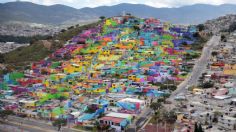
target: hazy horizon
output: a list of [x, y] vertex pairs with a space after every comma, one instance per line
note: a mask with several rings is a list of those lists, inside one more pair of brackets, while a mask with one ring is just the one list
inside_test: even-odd
[[15, 1], [30, 2], [37, 4], [50, 6], [51, 5], [60, 4], [76, 8], [78, 9], [86, 7], [92, 7], [90, 8], [101, 6], [110, 6], [124, 3], [137, 4], [142, 4], [154, 7], [162, 8], [163, 7], [172, 8], [185, 6], [197, 4], [208, 4], [213, 5], [232, 4], [236, 4], [236, 1], [226, 0], [207, 0], [209, 1], [201, 0], [191, 0], [193, 1], [185, 0], [144, 0], [146, 1], [138, 0], [132, 0], [128, 1], [122, 0], [1, 0], [0, 3], [15, 2]]

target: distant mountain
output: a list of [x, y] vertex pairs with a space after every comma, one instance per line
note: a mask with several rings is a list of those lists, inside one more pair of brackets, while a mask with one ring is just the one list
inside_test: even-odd
[[95, 8], [86, 8], [80, 9], [80, 11], [89, 13], [90, 14], [94, 13], [94, 15], [98, 15], [111, 16], [117, 15], [124, 11], [126, 11], [136, 16], [141, 17], [152, 17], [159, 18], [165, 21], [171, 21], [172, 23], [187, 24], [196, 24], [205, 22], [207, 20], [215, 18], [224, 15], [234, 13], [236, 13], [236, 5], [226, 4], [218, 6], [211, 5], [199, 4], [189, 6], [185, 6], [178, 8], [156, 8], [145, 5], [137, 4], [118, 4], [120, 5], [110, 6], [103, 6]]
[[236, 5], [228, 4], [217, 6], [213, 5], [199, 4], [189, 6], [185, 6], [177, 8], [157, 8], [145, 5], [139, 4], [120, 4], [112, 6], [102, 6], [94, 8], [87, 8], [77, 9], [70, 7], [62, 5], [58, 5], [48, 6], [39, 5], [27, 2], [8, 2], [10, 3], [0, 4], [0, 22], [17, 21], [22, 21], [38, 23], [49, 24], [59, 24], [67, 22], [80, 21], [85, 21], [89, 19], [96, 19], [100, 16], [105, 16], [107, 17], [119, 15], [123, 12], [128, 12], [135, 16], [144, 18], [148, 17], [152, 17], [159, 18], [165, 21], [169, 21], [173, 23], [180, 24], [196, 24], [203, 23], [207, 20], [213, 19], [223, 15], [230, 14], [236, 14]]
[[0, 22], [16, 21], [20, 21], [36, 23], [47, 24], [60, 24], [69, 20], [73, 19], [73, 18], [85, 20], [83, 19], [91, 19], [89, 18], [93, 16], [91, 15], [87, 16], [87, 15], [74, 8], [62, 5], [56, 5], [50, 6], [38, 5], [33, 3], [27, 2], [8, 2], [10, 3], [1, 4], [0, 7]]

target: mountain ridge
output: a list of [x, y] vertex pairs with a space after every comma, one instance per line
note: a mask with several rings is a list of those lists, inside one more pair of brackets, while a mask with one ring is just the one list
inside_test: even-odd
[[229, 14], [236, 14], [236, 5], [232, 4], [213, 5], [203, 4], [188, 5], [186, 6], [171, 8], [158, 8], [147, 5], [139, 4], [135, 4], [123, 3], [111, 6], [101, 6], [92, 8], [90, 7], [86, 7], [78, 9], [60, 4], [52, 5], [48, 6], [35, 4], [31, 2], [7, 2], [9, 3], [0, 4], [0, 18], [0, 22], [19, 21], [36, 23], [45, 24], [53, 24], [51, 25], [60, 24], [70, 21], [84, 21], [93, 19], [97, 19], [101, 16], [105, 16], [108, 17], [120, 15], [124, 11], [128, 12], [135, 16], [143, 18], [147, 17], [151, 17], [158, 18], [165, 21], [169, 21], [176, 24], [195, 24], [204, 23], [205, 21]]

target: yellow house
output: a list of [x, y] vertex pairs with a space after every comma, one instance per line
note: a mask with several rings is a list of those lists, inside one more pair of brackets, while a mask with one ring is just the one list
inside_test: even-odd
[[70, 97], [70, 92], [64, 92], [63, 91], [62, 96], [64, 96], [68, 98]]
[[236, 64], [231, 64], [233, 65], [229, 64], [225, 64], [223, 72], [225, 75], [234, 75], [232, 76], [236, 75]]
[[20, 100], [19, 103], [20, 104], [25, 108], [35, 108], [37, 100]]
[[130, 75], [129, 74], [128, 79], [131, 80], [135, 81], [136, 79], [136, 75]]
[[88, 55], [84, 55], [85, 59], [87, 60], [91, 60], [93, 57], [94, 56]]
[[[70, 64], [72, 65], [67, 65], [64, 69], [64, 71], [68, 73], [81, 72], [82, 70], [82, 66], [77, 64]], [[83, 62], [79, 63], [81, 64], [85, 63]]]
[[105, 22], [106, 27], [107, 26], [110, 26], [111, 24], [111, 20], [109, 19], [108, 18]]
[[100, 53], [103, 55], [110, 55], [110, 50], [104, 50]]
[[202, 93], [200, 94], [204, 93], [204, 90], [203, 89], [195, 88], [194, 88], [192, 92], [194, 93], [192, 94]]
[[189, 118], [188, 120], [184, 115], [185, 114], [180, 113], [182, 114], [178, 114], [177, 116], [177, 120], [181, 122], [189, 122]]

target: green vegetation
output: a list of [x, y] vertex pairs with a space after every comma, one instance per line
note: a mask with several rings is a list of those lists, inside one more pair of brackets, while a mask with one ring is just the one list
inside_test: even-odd
[[58, 130], [59, 132], [62, 126], [66, 126], [67, 124], [67, 123], [66, 119], [59, 119], [61, 118], [57, 119], [56, 120], [52, 122], [52, 125], [58, 128]]
[[59, 34], [54, 37], [54, 39], [60, 40], [60, 41], [64, 43], [80, 33], [84, 30], [91, 29], [89, 28], [95, 27], [101, 22], [96, 22], [94, 23], [90, 23], [92, 24], [85, 25], [78, 27], [74, 27], [68, 28], [68, 30], [63, 29]]
[[103, 16], [98, 17], [101, 19], [99, 20], [103, 20], [107, 17]]
[[229, 27], [229, 32], [234, 32], [236, 29], [236, 22], [233, 22]]
[[150, 108], [154, 110], [156, 113], [158, 109], [159, 110], [161, 108], [162, 104], [159, 102], [153, 102], [150, 106]]
[[213, 82], [206, 82], [202, 84], [201, 87], [204, 88], [211, 88], [215, 85], [214, 84]]
[[236, 114], [235, 113], [233, 117], [236, 118]]
[[10, 64], [12, 64], [14, 68], [15, 68], [28, 65], [29, 63], [34, 61], [38, 61], [44, 58], [51, 53], [53, 52], [46, 48], [45, 48], [43, 44], [39, 42], [37, 42], [27, 47], [21, 47], [15, 50], [5, 54], [4, 57], [4, 63], [12, 65]]
[[202, 50], [202, 48], [203, 48], [205, 43], [210, 39], [208, 37], [210, 36], [204, 37], [199, 34], [199, 32], [198, 32], [194, 34], [194, 37], [197, 38], [197, 42], [196, 40], [195, 43], [191, 45], [191, 49], [194, 50]]
[[20, 36], [4, 35], [0, 35], [0, 42], [15, 42], [21, 44], [27, 43], [31, 43], [36, 42], [36, 41], [50, 38], [50, 36], [43, 36], [39, 35], [33, 36]]
[[176, 122], [177, 118], [177, 116], [174, 110], [170, 110], [172, 111], [168, 111], [163, 113], [163, 117], [166, 122], [170, 124], [174, 124]]
[[221, 35], [221, 41], [226, 42], [227, 40], [225, 35]]
[[[7, 68], [8, 71], [15, 70], [15, 69], [19, 70], [23, 70], [26, 69], [29, 64], [33, 62], [36, 62], [43, 59], [52, 53], [56, 50], [62, 47], [63, 47], [64, 44], [74, 36], [75, 36], [80, 33], [84, 30], [97, 26], [99, 23], [100, 22], [95, 22], [97, 23], [94, 23], [82, 26], [77, 26], [79, 25], [69, 27], [67, 30], [64, 29], [54, 37], [45, 37], [47, 38], [42, 37], [38, 37], [30, 39], [31, 43], [31, 45], [26, 47], [21, 47], [15, 50], [5, 54], [1, 55], [0, 56], [0, 63], [2, 63], [6, 64]], [[43, 41], [40, 40], [42, 39], [46, 39], [49, 44], [51, 45], [50, 48], [45, 47]], [[0, 73], [1, 73], [5, 72], [1, 70]]]
[[224, 29], [220, 31], [222, 32], [230, 32], [228, 33], [233, 32], [236, 30], [236, 22], [234, 22], [230, 24], [228, 29]]
[[198, 31], [202, 31], [206, 29], [205, 28], [204, 24], [201, 24], [197, 25], [197, 27]]
[[176, 122], [177, 118], [177, 116], [175, 112], [173, 111], [175, 110], [171, 110], [169, 111], [165, 109], [161, 109], [161, 110], [156, 111], [153, 117], [150, 122], [152, 123], [156, 123], [154, 124], [158, 123], [163, 122], [161, 123], [174, 124]]
[[194, 130], [194, 132], [204, 132], [202, 127], [201, 124], [195, 123]]
[[4, 55], [0, 53], [0, 63], [4, 63], [5, 62]]
[[164, 83], [154, 82], [150, 82], [152, 85], [159, 86], [160, 90], [168, 90], [175, 91], [177, 89], [177, 85], [174, 81], [170, 80], [165, 81]]
[[186, 60], [190, 60], [195, 59], [201, 56], [199, 55], [201, 54], [195, 53], [188, 53], [184, 55], [184, 57]]
[[218, 52], [214, 51], [210, 54], [213, 56], [217, 56], [218, 54]]
[[8, 116], [13, 114], [13, 111], [9, 110], [4, 110], [0, 111], [0, 118], [4, 119], [4, 120], [8, 118]]

